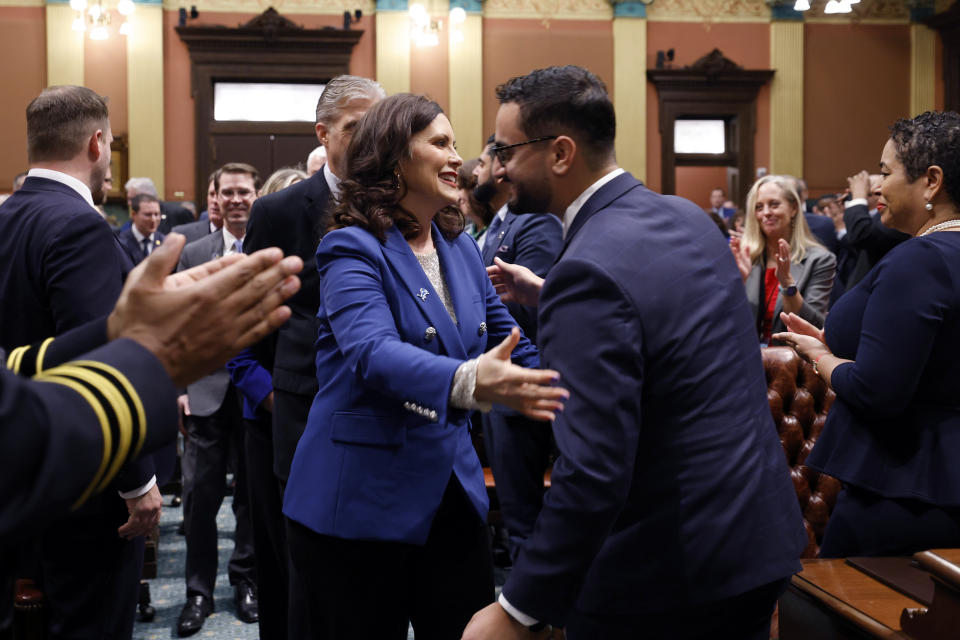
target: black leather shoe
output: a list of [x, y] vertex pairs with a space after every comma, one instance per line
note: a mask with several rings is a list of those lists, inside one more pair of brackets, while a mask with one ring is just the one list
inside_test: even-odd
[[253, 587], [247, 584], [239, 584], [235, 586], [235, 600], [237, 615], [240, 620], [247, 623], [257, 622], [259, 618], [258, 611], [258, 602], [257, 595]]
[[206, 618], [213, 612], [213, 602], [209, 599], [202, 595], [190, 595], [181, 612], [177, 624], [177, 632], [180, 637], [184, 637], [192, 635], [199, 631], [202, 627]]

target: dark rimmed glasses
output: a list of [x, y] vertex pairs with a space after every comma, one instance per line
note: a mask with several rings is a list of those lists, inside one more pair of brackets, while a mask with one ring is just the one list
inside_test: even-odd
[[492, 153], [496, 156], [499, 162], [504, 165], [509, 161], [513, 154], [513, 149], [522, 146], [539, 142], [553, 140], [560, 136], [555, 135], [547, 136], [535, 138], [522, 142], [507, 145], [495, 146], [491, 148]]

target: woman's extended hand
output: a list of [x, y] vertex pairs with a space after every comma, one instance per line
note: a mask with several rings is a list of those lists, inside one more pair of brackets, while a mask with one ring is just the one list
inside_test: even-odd
[[778, 242], [777, 262], [776, 271], [776, 276], [779, 283], [782, 288], [786, 288], [795, 284], [793, 277], [790, 271], [791, 261], [790, 255], [791, 251], [789, 243], [785, 240], [781, 238]]
[[553, 370], [527, 369], [513, 364], [510, 360], [510, 354], [518, 343], [520, 336], [519, 328], [514, 327], [510, 335], [499, 344], [479, 357], [474, 395], [478, 401], [495, 403], [505, 405], [521, 412], [532, 419], [543, 421], [552, 421], [555, 417], [555, 412], [563, 410], [563, 401], [569, 397], [569, 392], [561, 387], [553, 386], [559, 379], [559, 373]]
[[789, 332], [812, 337], [816, 339], [821, 343], [825, 343], [824, 332], [801, 317], [794, 313], [785, 313], [781, 312], [780, 317]]
[[731, 235], [731, 237], [729, 245], [739, 271], [743, 280], [746, 281], [752, 267], [752, 262], [747, 248], [741, 246], [741, 237]]
[[522, 265], [507, 263], [498, 258], [494, 258], [494, 265], [487, 267], [487, 272], [496, 291], [503, 302], [513, 302], [532, 307], [538, 306], [540, 293], [544, 280]]

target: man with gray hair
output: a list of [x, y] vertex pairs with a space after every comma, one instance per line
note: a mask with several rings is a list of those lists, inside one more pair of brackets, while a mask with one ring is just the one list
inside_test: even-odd
[[[315, 250], [330, 221], [330, 203], [339, 190], [340, 178], [345, 175], [346, 151], [357, 124], [369, 108], [386, 94], [375, 80], [343, 74], [328, 81], [319, 99], [316, 111], [316, 136], [327, 152], [327, 162], [311, 178], [257, 200], [252, 207], [243, 248], [248, 253], [267, 247], [279, 247], [287, 255], [298, 255], [304, 259], [304, 283], [299, 293], [288, 301], [293, 314], [286, 325], [253, 348], [252, 357], [232, 369], [234, 381], [260, 366], [272, 375], [272, 411], [261, 409], [257, 421], [248, 421], [246, 446], [256, 558], [258, 563], [260, 630], [262, 639], [310, 637], [304, 628], [304, 602], [286, 564], [260, 561], [272, 557], [287, 558], [281, 498], [296, 445], [305, 426], [310, 406], [318, 389], [313, 344], [317, 334], [316, 312], [319, 305], [319, 278], [315, 265]], [[288, 635], [287, 590], [288, 583], [290, 610]]]
[[[160, 200], [161, 212], [161, 219], [158, 231], [164, 235], [170, 232], [174, 226], [193, 222], [195, 217], [189, 210], [175, 203], [162, 201], [153, 181], [148, 177], [132, 177], [124, 185], [127, 196], [128, 208], [132, 203], [133, 199], [138, 195], [143, 194], [154, 196]], [[123, 225], [121, 230], [128, 227], [130, 223]]]

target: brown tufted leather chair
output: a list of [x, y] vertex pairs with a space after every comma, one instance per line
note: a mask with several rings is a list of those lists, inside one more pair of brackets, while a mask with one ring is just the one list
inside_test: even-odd
[[810, 469], [804, 463], [823, 428], [827, 414], [835, 398], [835, 394], [818, 375], [813, 372], [812, 365], [800, 358], [793, 349], [786, 347], [771, 347], [762, 349], [762, 358], [768, 386], [768, 400], [774, 421], [786, 455], [808, 536], [808, 544], [802, 555], [803, 559], [817, 556], [829, 516], [835, 505], [841, 485], [836, 479]]

